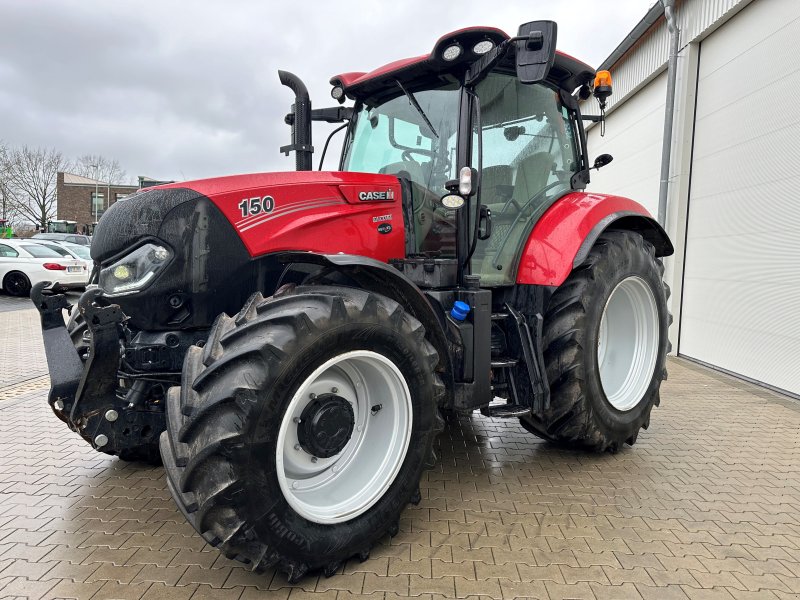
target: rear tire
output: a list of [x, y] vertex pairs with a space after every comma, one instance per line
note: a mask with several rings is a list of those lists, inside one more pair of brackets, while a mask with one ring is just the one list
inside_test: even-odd
[[7, 273], [3, 280], [3, 288], [9, 295], [19, 297], [29, 296], [31, 288], [31, 283], [28, 277], [24, 273], [17, 271]]
[[[352, 555], [366, 561], [371, 547], [384, 536], [397, 534], [400, 513], [409, 502], [420, 502], [419, 482], [423, 468], [433, 465], [433, 441], [443, 426], [437, 407], [445, 389], [435, 371], [438, 360], [421, 324], [390, 299], [354, 288], [316, 286], [291, 289], [267, 299], [256, 293], [234, 319], [223, 314], [215, 322], [205, 348], [191, 347], [186, 357], [181, 386], [171, 388], [167, 397], [167, 430], [161, 437], [161, 449], [172, 494], [187, 519], [208, 543], [259, 571], [275, 566], [294, 581], [316, 568], [331, 576]], [[409, 430], [402, 449], [397, 450], [395, 427], [380, 430], [379, 420], [405, 414], [408, 423], [398, 420], [396, 430]], [[323, 423], [332, 416], [336, 426], [298, 433], [306, 423]], [[388, 469], [369, 472], [370, 465], [387, 463]], [[324, 396], [331, 404], [315, 413]], [[349, 428], [350, 436], [341, 436], [341, 427]], [[378, 437], [369, 437], [370, 430], [384, 433]]]
[[624, 443], [635, 444], [640, 428], [648, 429], [652, 407], [660, 403], [659, 392], [661, 381], [666, 378], [666, 355], [669, 349], [668, 328], [671, 318], [667, 309], [668, 288], [662, 281], [663, 265], [655, 256], [654, 247], [635, 232], [610, 231], [602, 234], [584, 263], [574, 271], [552, 296], [544, 320], [544, 355], [551, 395], [550, 406], [541, 418], [533, 415], [521, 418], [522, 425], [531, 432], [550, 441], [597, 451], [617, 451]]

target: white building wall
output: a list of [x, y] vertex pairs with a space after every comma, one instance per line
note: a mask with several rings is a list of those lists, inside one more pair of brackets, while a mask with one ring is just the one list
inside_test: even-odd
[[592, 171], [589, 190], [598, 192], [614, 194], [630, 198], [644, 205], [654, 216], [657, 212], [659, 188], [659, 179], [664, 120], [664, 112], [666, 88], [666, 72], [664, 72], [626, 101], [622, 110], [613, 111], [607, 118], [605, 136], [601, 137], [599, 125], [590, 129], [587, 136], [590, 160], [602, 153], [610, 153], [614, 158], [613, 162], [597, 171]]

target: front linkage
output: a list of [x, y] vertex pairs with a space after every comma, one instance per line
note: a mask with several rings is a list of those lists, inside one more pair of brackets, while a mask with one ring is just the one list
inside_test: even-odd
[[159, 461], [158, 438], [165, 427], [165, 417], [162, 404], [147, 397], [147, 379], [131, 379], [131, 374], [119, 372], [120, 362], [125, 346], [125, 316], [119, 306], [114, 304], [102, 305], [97, 302], [102, 292], [92, 288], [81, 296], [77, 308], [88, 329], [88, 351], [84, 360], [76, 348], [65, 324], [62, 310], [74, 308], [68, 303], [63, 287], [45, 282], [34, 285], [31, 298], [40, 314], [47, 361], [51, 380], [51, 389], [47, 400], [55, 414], [98, 451], [128, 459]]

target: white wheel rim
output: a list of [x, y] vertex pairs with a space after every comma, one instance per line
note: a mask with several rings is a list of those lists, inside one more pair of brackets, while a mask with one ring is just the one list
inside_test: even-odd
[[641, 402], [651, 382], [657, 360], [660, 337], [658, 311], [654, 295], [647, 283], [638, 276], [632, 276], [623, 280], [614, 288], [604, 308], [598, 332], [597, 355], [601, 383], [607, 399], [614, 408], [620, 411], [629, 411]]
[[[368, 351], [351, 351], [330, 359], [314, 371], [300, 386], [287, 407], [279, 429], [276, 460], [278, 480], [285, 499], [298, 514], [311, 521], [323, 524], [340, 523], [356, 517], [371, 508], [385, 493], [396, 477], [406, 456], [412, 430], [412, 408], [410, 392], [404, 377], [395, 364], [383, 355]], [[334, 388], [335, 394], [347, 400], [353, 408], [355, 423], [351, 437], [339, 453], [327, 458], [318, 458], [312, 462], [312, 455], [300, 447], [296, 421], [315, 395], [330, 394]]]

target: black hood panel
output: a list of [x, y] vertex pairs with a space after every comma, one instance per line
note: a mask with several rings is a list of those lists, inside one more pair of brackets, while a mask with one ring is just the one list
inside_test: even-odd
[[140, 238], [149, 236], [156, 237], [169, 212], [181, 204], [196, 200], [203, 196], [196, 191], [184, 188], [159, 189], [143, 190], [111, 205], [103, 215], [94, 232], [91, 248], [91, 255], [94, 261], [102, 262], [126, 249]]
[[217, 207], [204, 194], [185, 188], [167, 188], [144, 191], [111, 206], [97, 226], [91, 250], [92, 258], [97, 262], [104, 263], [127, 252], [146, 240], [168, 246], [173, 254], [168, 266], [153, 282], [142, 290], [110, 298], [129, 317], [128, 325], [137, 330], [157, 330], [207, 328], [220, 313], [236, 314], [255, 290], [270, 292], [283, 266], [272, 256], [252, 258], [234, 228]]

